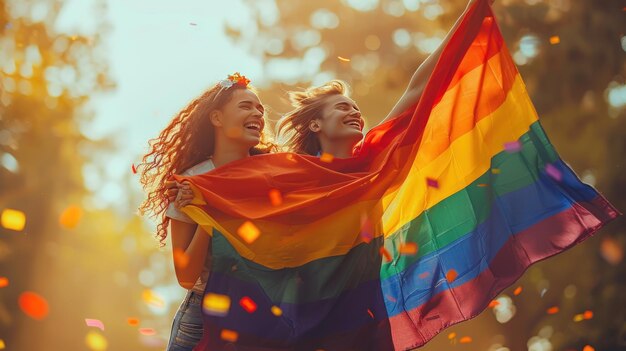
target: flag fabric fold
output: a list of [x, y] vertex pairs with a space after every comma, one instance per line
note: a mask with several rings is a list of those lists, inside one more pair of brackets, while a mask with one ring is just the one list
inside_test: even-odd
[[[516, 281], [531, 264], [561, 252], [584, 240], [620, 214], [616, 209], [593, 188], [581, 182], [573, 171], [561, 160], [543, 130], [523, 82], [506, 47], [487, 0], [478, 0], [467, 12], [443, 52], [421, 98], [408, 111], [368, 132], [353, 158], [323, 162], [320, 158], [286, 153], [260, 155], [240, 160], [200, 176], [176, 178], [190, 180], [196, 197], [183, 211], [211, 234], [213, 263], [206, 290], [207, 296], [226, 296], [230, 303], [224, 312], [216, 313], [205, 305], [205, 335], [196, 350], [221, 350], [234, 343], [237, 350], [407, 350], [423, 345], [445, 328], [478, 315], [501, 291]], [[280, 201], [272, 201], [269, 193], [280, 194]]]

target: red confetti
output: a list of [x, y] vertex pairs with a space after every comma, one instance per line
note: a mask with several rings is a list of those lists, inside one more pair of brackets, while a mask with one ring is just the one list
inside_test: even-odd
[[426, 178], [427, 186], [435, 188], [439, 188], [439, 184], [437, 180], [432, 178]]
[[559, 307], [557, 306], [552, 306], [554, 307], [550, 307], [547, 311], [548, 314], [555, 314], [559, 312]]
[[587, 345], [585, 346], [584, 346], [582, 351], [595, 351], [595, 350], [592, 346], [588, 345]]
[[156, 331], [152, 328], [140, 328], [139, 331], [142, 335], [148, 335], [146, 336], [156, 335]]
[[235, 331], [229, 330], [227, 329], [223, 329], [221, 332], [220, 336], [222, 340], [229, 342], [236, 342], [238, 338], [238, 333]]
[[446, 274], [446, 280], [449, 282], [447, 283], [451, 283], [457, 278], [458, 274], [454, 269], [450, 269]]
[[135, 318], [131, 318], [133, 317], [127, 319], [127, 323], [131, 326], [138, 326], [139, 324], [139, 319]]
[[517, 296], [522, 292], [522, 288], [523, 287], [519, 286], [514, 290], [513, 294], [516, 296]]
[[383, 257], [384, 256], [386, 262], [388, 263], [392, 261], [392, 258], [389, 252], [383, 247], [380, 248], [380, 253]]
[[424, 272], [420, 274], [419, 277], [420, 279], [424, 279], [429, 276], [429, 272]]
[[589, 310], [588, 310], [583, 313], [583, 315], [584, 319], [589, 320], [587, 319], [592, 319], [593, 317], [593, 312]]
[[9, 281], [7, 277], [0, 277], [0, 288], [3, 288], [9, 285]]
[[271, 189], [269, 193], [269, 198], [272, 205], [273, 206], [278, 206], [282, 204], [282, 196], [279, 190], [275, 189]]
[[459, 343], [463, 344], [467, 343], [471, 343], [472, 342], [472, 338], [468, 336], [464, 336], [466, 337], [462, 337], [459, 341]]
[[134, 166], [134, 162], [131, 166], [132, 173], [135, 174], [137, 173], [137, 170], [135, 164]]
[[48, 315], [49, 311], [48, 303], [44, 298], [37, 294], [32, 292], [23, 292], [19, 297], [18, 303], [23, 312], [30, 317], [37, 320], [42, 320]]
[[489, 303], [488, 307], [491, 308], [493, 308], [499, 305], [500, 304], [499, 301], [495, 300], [493, 300]]
[[374, 315], [372, 311], [369, 309], [367, 311], [371, 318], [374, 319]]
[[416, 243], [412, 242], [407, 242], [409, 243], [401, 244], [399, 248], [399, 253], [402, 255], [413, 255], [417, 254], [418, 250], [418, 246]]
[[248, 297], [243, 297], [239, 302], [242, 308], [248, 312], [248, 313], [252, 313], [256, 311], [257, 307], [256, 303], [250, 298]]

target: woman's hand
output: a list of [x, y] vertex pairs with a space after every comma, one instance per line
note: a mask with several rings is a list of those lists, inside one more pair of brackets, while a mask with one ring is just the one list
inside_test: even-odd
[[190, 183], [186, 181], [179, 183], [173, 180], [171, 181], [166, 181], [166, 191], [168, 198], [170, 202], [174, 202], [175, 208], [181, 208], [190, 204], [193, 199], [193, 192], [191, 189]]

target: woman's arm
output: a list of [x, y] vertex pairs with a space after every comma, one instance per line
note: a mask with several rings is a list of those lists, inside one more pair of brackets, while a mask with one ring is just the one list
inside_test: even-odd
[[[420, 65], [414, 73], [405, 91], [400, 99], [386, 117], [379, 123], [384, 123], [390, 119], [398, 116], [408, 109], [418, 101], [437, 62], [444, 48], [460, 24], [463, 18], [471, 6], [476, 0], [470, 0], [466, 8], [442, 42], [436, 50], [428, 56], [426, 60]], [[490, 0], [491, 5], [495, 0]]]
[[175, 271], [179, 284], [186, 289], [191, 289], [195, 284], [204, 268], [206, 256], [210, 249], [211, 239], [210, 235], [203, 229], [195, 223], [188, 223], [173, 219], [170, 222], [170, 231], [172, 239], [173, 252], [183, 252], [187, 259], [182, 260], [177, 258], [176, 254], [174, 254], [174, 263]]

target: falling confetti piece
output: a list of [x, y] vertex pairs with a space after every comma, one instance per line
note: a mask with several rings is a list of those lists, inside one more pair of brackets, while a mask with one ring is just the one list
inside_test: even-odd
[[553, 45], [560, 43], [560, 37], [558, 36], [551, 36], [549, 39], [550, 43]]
[[451, 339], [449, 340], [456, 338], [456, 334], [457, 333], [453, 332], [448, 335], [448, 339]]
[[248, 221], [246, 221], [239, 227], [238, 232], [239, 236], [243, 238], [246, 243], [250, 244], [254, 242], [260, 235], [260, 231], [259, 230], [252, 222]]
[[198, 24], [191, 22], [189, 23], [191, 26], [195, 26]]
[[24, 212], [18, 210], [10, 209], [4, 209], [1, 214], [0, 221], [4, 228], [16, 231], [22, 231], [25, 226], [26, 217]]
[[207, 293], [203, 300], [203, 309], [205, 313], [210, 315], [217, 316], [226, 316], [230, 308], [231, 301], [229, 296], [211, 293]]
[[341, 61], [346, 62], [350, 62], [350, 59], [339, 56], [337, 58]]
[[428, 277], [429, 276], [429, 272], [424, 272], [420, 274], [419, 277], [420, 279], [424, 279]]
[[460, 338], [459, 343], [463, 344], [470, 343], [472, 342], [472, 338], [468, 336], [467, 336]]
[[513, 293], [516, 297], [517, 296], [522, 292], [522, 286], [518, 286], [514, 291]]
[[439, 188], [439, 184], [437, 180], [432, 178], [426, 178], [427, 186], [434, 188]]
[[499, 305], [500, 303], [500, 302], [496, 300], [492, 300], [489, 304], [488, 306], [489, 308], [493, 308]]
[[413, 255], [417, 254], [418, 250], [418, 246], [416, 243], [412, 242], [407, 242], [409, 243], [401, 244], [399, 248], [399, 253], [402, 255]]
[[85, 319], [86, 325], [90, 327], [94, 327], [98, 328], [103, 331], [104, 331], [104, 325], [102, 321], [95, 319]]
[[220, 334], [221, 339], [228, 342], [236, 342], [238, 338], [238, 333], [234, 331], [226, 329], [223, 329]]
[[134, 162], [131, 166], [131, 169], [133, 174], [137, 174], [137, 170], [135, 164], [134, 166]]
[[562, 175], [561, 173], [554, 165], [550, 164], [546, 164], [545, 169], [546, 172], [549, 176], [558, 181], [561, 181], [562, 179]]
[[269, 198], [272, 205], [273, 206], [278, 206], [282, 204], [282, 196], [279, 190], [275, 189], [271, 189], [269, 193]]
[[588, 310], [583, 313], [583, 315], [584, 319], [588, 320], [593, 318], [593, 312], [589, 310]]
[[371, 318], [373, 319], [375, 318], [373, 312], [369, 309], [367, 309], [367, 311]]
[[108, 343], [105, 337], [103, 336], [98, 332], [94, 331], [90, 331], [86, 336], [85, 341], [86, 343], [88, 348], [93, 351], [103, 351], [107, 349], [108, 345]]
[[601, 241], [600, 250], [601, 256], [610, 264], [615, 266], [619, 265], [623, 258], [624, 254], [622, 246], [618, 242], [615, 238], [608, 236], [604, 236]]
[[477, 185], [479, 186], [477, 187], [486, 187], [489, 185], [485, 183], [481, 183]]
[[555, 314], [559, 312], [559, 308], [558, 306], [554, 306], [547, 309], [547, 313], [550, 314]]
[[578, 314], [574, 316], [573, 321], [575, 322], [579, 322], [584, 320], [584, 318], [583, 314]]
[[588, 345], [586, 345], [584, 346], [582, 351], [595, 351], [595, 350], [592, 346]]
[[511, 141], [513, 142], [508, 142], [504, 144], [504, 147], [507, 152], [511, 153], [515, 153], [520, 151], [522, 147], [520, 142], [518, 141]]
[[446, 274], [446, 280], [449, 282], [447, 283], [451, 283], [457, 278], [458, 274], [455, 269], [450, 269]]
[[389, 252], [383, 247], [381, 247], [379, 251], [380, 251], [380, 254], [384, 257], [386, 262], [388, 263], [392, 261], [392, 258]]
[[0, 350], [2, 350], [6, 348], [6, 346], [4, 340], [0, 339]]
[[165, 306], [164, 300], [158, 295], [151, 290], [147, 289], [145, 290], [144, 290], [142, 294], [142, 298], [145, 303], [154, 307], [161, 308]]
[[152, 328], [140, 328], [139, 331], [140, 334], [148, 336], [155, 335], [156, 335], [156, 331]]
[[3, 288], [9, 285], [9, 281], [7, 277], [0, 277], [0, 288]]
[[390, 301], [394, 303], [397, 302], [397, 299], [391, 296], [387, 295], [386, 294], [386, 298]]
[[271, 311], [276, 317], [277, 315], [277, 317], [282, 315], [282, 310], [277, 306], [273, 306], [271, 307]]
[[543, 297], [547, 291], [549, 289], [546, 288], [542, 289], [542, 290], [540, 294], [541, 298], [543, 298]]
[[334, 157], [333, 155], [325, 152], [320, 156], [320, 160], [323, 162], [329, 163], [333, 161]]
[[130, 318], [128, 318], [127, 321], [128, 325], [133, 326], [138, 326], [139, 324], [139, 319], [132, 317]]
[[23, 312], [30, 317], [37, 320], [42, 320], [48, 315], [49, 309], [47, 301], [44, 298], [37, 294], [32, 292], [24, 292], [19, 296], [18, 303]]
[[252, 313], [256, 311], [257, 307], [256, 303], [250, 298], [248, 297], [243, 297], [239, 302], [240, 306], [249, 313]]
[[60, 216], [59, 221], [60, 225], [65, 228], [70, 229], [74, 229], [78, 224], [82, 216], [82, 209], [77, 206], [72, 205], [65, 209]]
[[494, 168], [490, 171], [494, 174], [500, 174], [501, 172], [501, 170], [497, 168]]
[[188, 266], [189, 261], [189, 257], [185, 252], [185, 251], [180, 248], [175, 248], [173, 251], [173, 256], [174, 262], [176, 267], [184, 268]]

